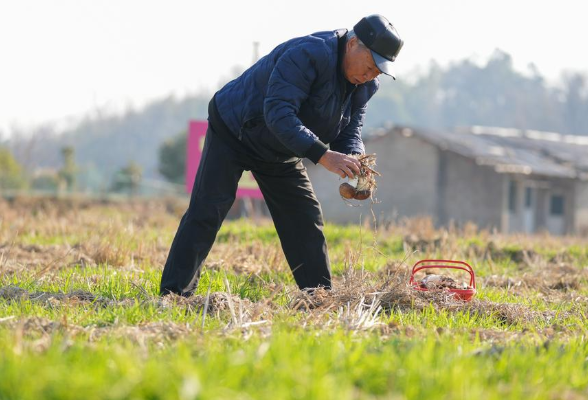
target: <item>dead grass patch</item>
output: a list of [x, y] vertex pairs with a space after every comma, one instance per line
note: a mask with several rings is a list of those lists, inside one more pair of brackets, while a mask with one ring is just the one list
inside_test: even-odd
[[534, 262], [522, 273], [515, 276], [493, 275], [480, 279], [482, 287], [492, 287], [509, 289], [522, 292], [531, 290], [541, 292], [547, 294], [553, 291], [571, 292], [580, 290], [588, 280], [588, 269], [574, 267], [568, 264], [553, 264], [544, 260], [541, 262]]
[[235, 242], [215, 244], [206, 263], [206, 267], [215, 271], [221, 271], [226, 270], [236, 274], [249, 275], [258, 275], [264, 273], [270, 273], [283, 272], [288, 270], [284, 255], [281, 249], [278, 245], [268, 245], [257, 241], [249, 244], [240, 244]]
[[352, 269], [347, 270], [340, 281], [335, 284], [332, 290], [320, 289], [298, 292], [293, 295], [290, 304], [291, 309], [309, 311], [313, 313], [325, 313], [347, 307], [358, 309], [371, 313], [377, 308], [381, 311], [387, 311], [398, 310], [403, 312], [420, 311], [433, 307], [439, 311], [443, 310], [453, 313], [460, 312], [495, 318], [501, 325], [508, 326], [521, 324], [531, 326], [538, 323], [550, 323], [557, 313], [551, 311], [537, 311], [527, 306], [519, 304], [499, 303], [476, 299], [466, 302], [456, 299], [448, 292], [440, 290], [434, 291], [417, 291], [408, 286], [408, 282], [406, 269], [396, 268], [388, 269], [387, 279], [383, 282], [373, 278], [378, 275]]

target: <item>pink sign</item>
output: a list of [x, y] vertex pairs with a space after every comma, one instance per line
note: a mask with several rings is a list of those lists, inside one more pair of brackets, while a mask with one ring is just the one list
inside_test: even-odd
[[[194, 181], [202, 155], [208, 123], [207, 121], [194, 121], [189, 121], [189, 126], [187, 144], [186, 169], [186, 176], [185, 187], [187, 193], [191, 193], [194, 183]], [[244, 171], [238, 186], [237, 193], [237, 197], [241, 198], [246, 197], [263, 199], [263, 196], [252, 174], [248, 171]]]

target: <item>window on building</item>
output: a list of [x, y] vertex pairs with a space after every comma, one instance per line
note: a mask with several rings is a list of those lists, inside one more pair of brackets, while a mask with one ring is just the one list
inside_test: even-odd
[[526, 187], [525, 192], [525, 207], [527, 208], [531, 208], [533, 199], [532, 200], [533, 193], [533, 189], [530, 187]]
[[564, 214], [564, 196], [560, 195], [553, 195], [551, 196], [550, 207], [550, 214], [556, 216], [563, 216]]
[[514, 213], [516, 212], [517, 194], [517, 186], [516, 182], [517, 181], [511, 180], [509, 185], [508, 196], [508, 207], [510, 212]]

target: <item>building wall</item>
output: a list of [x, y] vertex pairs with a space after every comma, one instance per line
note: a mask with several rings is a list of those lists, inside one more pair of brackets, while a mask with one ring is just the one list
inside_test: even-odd
[[[555, 235], [570, 233], [574, 231], [575, 208], [577, 203], [574, 192], [574, 181], [567, 179], [560, 179], [523, 175], [509, 175], [507, 189], [509, 185], [513, 185], [516, 193], [514, 210], [508, 210], [508, 223], [506, 227], [506, 232], [520, 232], [531, 233], [545, 231]], [[559, 215], [552, 213], [551, 201], [553, 195], [561, 196], [563, 200], [563, 214]], [[530, 191], [531, 196], [527, 200], [527, 190]]]
[[574, 229], [576, 233], [584, 236], [588, 236], [588, 182], [582, 181], [578, 181], [576, 185], [575, 196], [575, 225]]
[[[574, 182], [570, 180], [562, 179], [551, 179], [549, 182], [549, 187], [545, 192], [545, 199], [542, 212], [545, 214], [545, 229], [552, 234], [556, 235], [569, 234], [573, 233], [574, 228], [575, 206], [576, 201], [575, 197]], [[560, 216], [551, 214], [551, 199], [553, 195], [563, 196], [564, 200], [563, 208], [564, 214]]]
[[439, 221], [443, 226], [453, 221], [460, 225], [470, 221], [475, 223], [481, 228], [493, 228], [502, 229], [503, 219], [503, 211], [506, 206], [504, 196], [504, 175], [496, 173], [492, 167], [478, 165], [471, 159], [446, 151], [441, 151], [441, 170], [444, 170], [443, 176], [439, 181], [440, 202]]
[[[378, 187], [376, 194], [377, 204], [371, 205], [370, 200], [347, 202], [340, 197], [338, 187], [344, 180], [320, 166], [306, 162], [311, 180], [327, 221], [339, 223], [353, 223], [372, 220], [372, 210], [379, 220], [397, 220], [404, 217], [431, 216], [437, 226], [446, 225], [453, 222], [461, 225], [472, 221], [481, 228], [490, 229], [495, 228], [503, 232], [534, 232], [546, 230], [554, 234], [581, 232], [588, 234], [588, 183], [561, 179], [550, 179], [533, 176], [504, 174], [497, 173], [493, 167], [476, 165], [475, 160], [437, 147], [426, 141], [412, 135], [410, 130], [397, 129], [366, 141], [366, 153], [377, 153], [377, 170], [383, 175], [377, 179]], [[555, 193], [565, 198], [563, 217], [550, 214], [551, 197]], [[514, 211], [509, 209], [509, 189], [513, 181], [516, 193]], [[527, 188], [532, 189], [533, 197], [532, 204], [526, 204], [525, 195]]]
[[[395, 220], [399, 218], [426, 215], [436, 216], [437, 197], [436, 189], [438, 158], [438, 151], [435, 146], [414, 137], [405, 137], [398, 131], [392, 131], [385, 135], [373, 138], [366, 142], [366, 154], [376, 153], [378, 157], [376, 170], [383, 175], [377, 179], [378, 187], [376, 192], [377, 204], [372, 205], [374, 214], [381, 220]], [[369, 199], [362, 202], [354, 201], [350, 203], [344, 201], [340, 196], [338, 190], [339, 185], [344, 181], [321, 166], [310, 165], [306, 163], [312, 183], [323, 210], [326, 221], [342, 223], [357, 222], [372, 218]]]

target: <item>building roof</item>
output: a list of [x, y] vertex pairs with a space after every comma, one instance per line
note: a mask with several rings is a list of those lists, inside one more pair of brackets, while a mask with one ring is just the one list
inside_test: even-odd
[[[557, 133], [528, 130], [475, 126], [466, 128], [460, 128], [453, 131], [436, 131], [403, 127], [393, 127], [392, 132], [408, 137], [414, 136], [430, 143], [441, 149], [453, 152], [472, 159], [479, 165], [485, 165], [492, 166], [498, 173], [519, 173], [529, 175], [539, 175], [553, 177], [588, 180], [588, 136], [561, 135]], [[375, 132], [375, 136], [380, 136], [388, 132]]]

